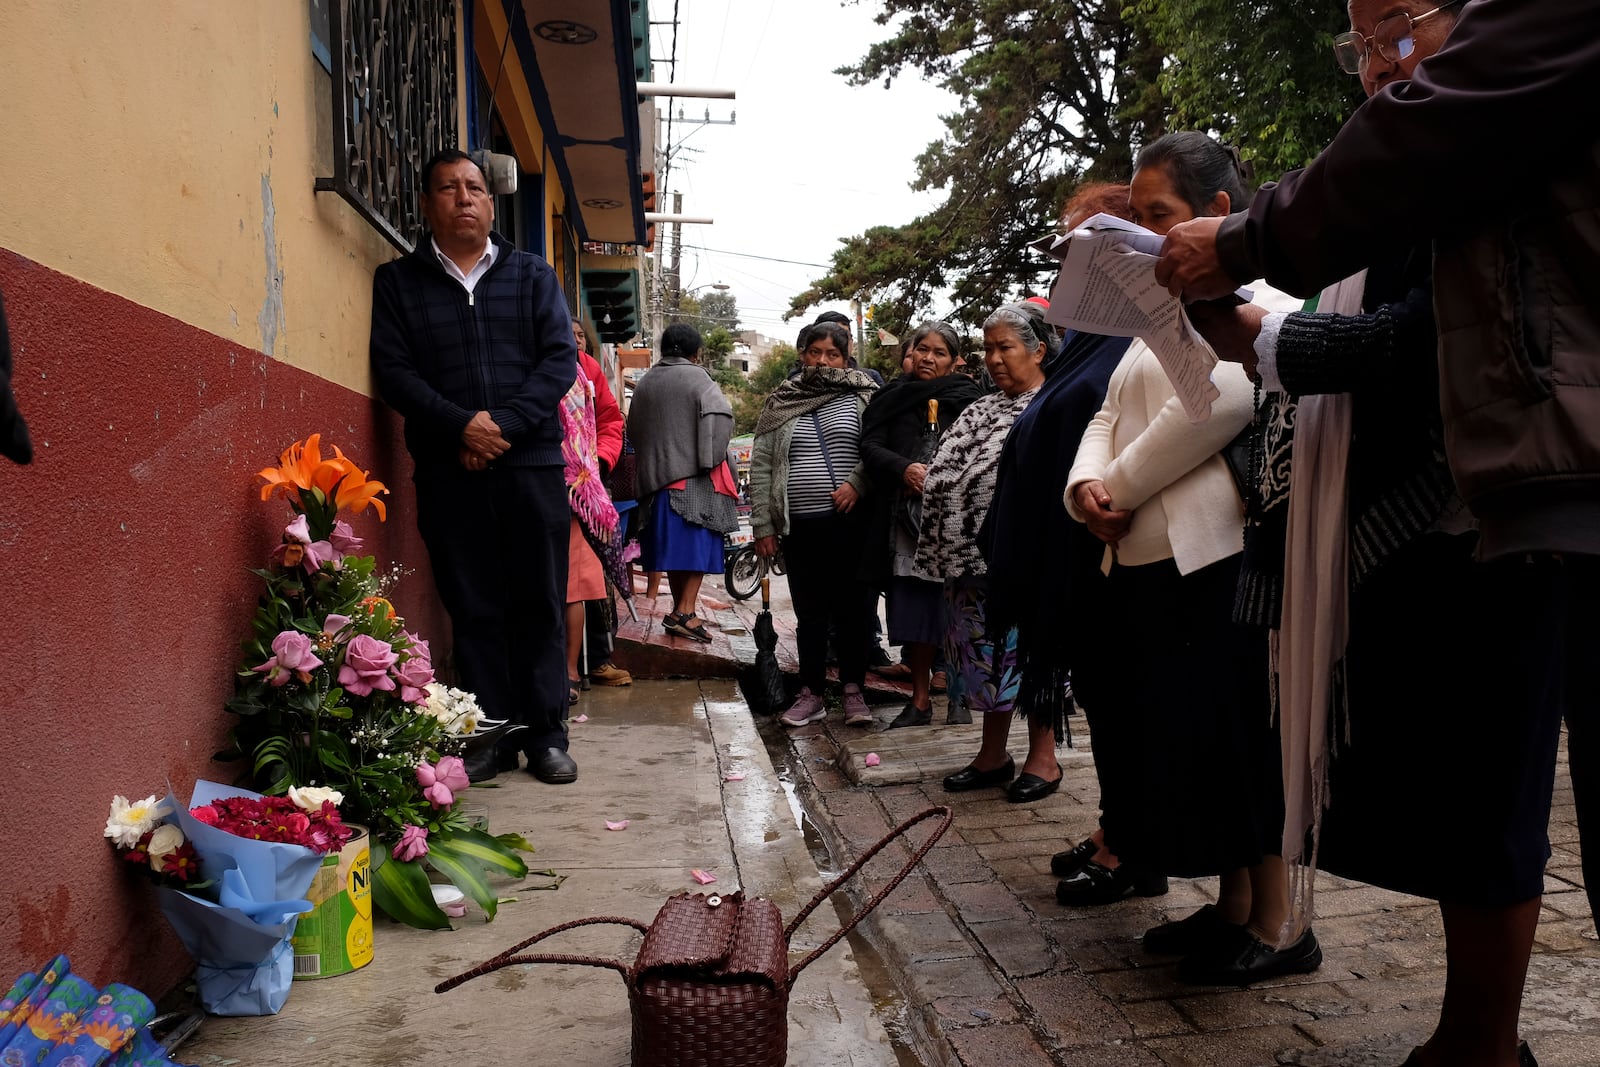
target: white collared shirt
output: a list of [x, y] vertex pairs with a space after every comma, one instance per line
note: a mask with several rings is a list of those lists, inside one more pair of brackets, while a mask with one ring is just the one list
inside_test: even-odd
[[478, 281], [494, 263], [497, 253], [497, 248], [492, 239], [487, 241], [485, 251], [469, 272], [463, 273], [455, 261], [441, 251], [436, 241], [430, 238], [430, 243], [441, 264], [450, 275], [462, 284], [468, 293], [472, 294]]

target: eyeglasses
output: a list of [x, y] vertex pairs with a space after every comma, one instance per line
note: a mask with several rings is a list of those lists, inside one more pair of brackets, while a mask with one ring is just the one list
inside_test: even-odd
[[1387, 17], [1377, 24], [1372, 35], [1366, 37], [1352, 30], [1334, 37], [1333, 46], [1336, 60], [1342, 71], [1358, 75], [1365, 66], [1372, 50], [1389, 63], [1397, 63], [1413, 54], [1415, 47], [1413, 28], [1461, 1], [1449, 0], [1439, 6], [1414, 17], [1404, 13], [1398, 13]]

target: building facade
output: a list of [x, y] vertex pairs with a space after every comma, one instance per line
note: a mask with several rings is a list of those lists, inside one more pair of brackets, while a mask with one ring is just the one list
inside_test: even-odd
[[564, 282], [573, 315], [587, 314], [609, 344], [636, 333], [639, 247], [646, 241], [637, 83], [648, 61], [648, 15], [642, 0], [298, 0], [245, 4], [187, 0], [132, 6], [107, 0], [9, 0], [0, 6], [0, 97], [6, 101], [7, 151], [0, 154], [0, 284], [10, 321], [17, 399], [31, 427], [37, 457], [29, 468], [0, 463], [0, 556], [8, 631], [0, 640], [0, 748], [9, 755], [8, 817], [0, 826], [0, 975], [13, 976], [63, 951], [94, 982], [127, 981], [159, 996], [192, 966], [155, 912], [152, 898], [101, 837], [111, 795], [186, 794], [197, 777], [234, 780], [242, 768], [213, 761], [231, 722], [222, 709], [260, 582], [248, 568], [262, 566], [289, 516], [282, 501], [260, 502], [255, 474], [292, 442], [318, 432], [390, 487], [388, 522], [364, 514], [356, 529], [381, 561], [409, 569], [395, 601], [447, 670], [448, 623], [433, 596], [398, 419], [374, 397], [367, 358], [372, 270], [417, 240], [417, 167], [438, 146], [490, 149], [513, 157], [518, 191], [497, 197], [497, 228], [512, 242], [545, 255]]

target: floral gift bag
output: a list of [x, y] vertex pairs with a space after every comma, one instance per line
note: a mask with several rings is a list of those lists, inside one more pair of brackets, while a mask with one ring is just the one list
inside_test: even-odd
[[100, 989], [71, 972], [68, 956], [60, 955], [39, 971], [23, 974], [0, 1001], [0, 1065], [7, 1067], [165, 1067], [173, 1062], [145, 1027], [156, 1014], [151, 1001], [136, 989], [115, 983]]

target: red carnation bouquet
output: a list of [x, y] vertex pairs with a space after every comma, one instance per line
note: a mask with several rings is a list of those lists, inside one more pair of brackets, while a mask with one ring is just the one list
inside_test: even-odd
[[353, 832], [342, 823], [335, 801], [324, 799], [316, 809], [306, 808], [289, 797], [265, 796], [261, 797], [235, 796], [215, 800], [208, 804], [190, 809], [190, 815], [199, 821], [239, 837], [256, 840], [302, 845], [321, 855], [341, 849]]
[[[303, 846], [320, 856], [341, 849], [353, 833], [342, 821], [336, 804], [343, 798], [332, 790], [307, 788], [287, 797], [244, 795], [221, 797], [188, 810], [191, 818], [239, 838]], [[167, 821], [173, 808], [153, 796], [134, 803], [115, 796], [105, 835], [117, 845], [124, 861], [145, 866], [158, 884], [192, 891], [208, 888], [212, 881], [201, 876], [199, 855], [176, 821]]]
[[337, 808], [343, 797], [327, 787], [295, 788], [288, 797], [271, 797], [201, 780], [186, 806], [173, 795], [132, 802], [115, 796], [105, 833], [129, 860], [141, 861], [163, 888], [157, 891], [161, 908], [197, 965], [196, 979], [202, 1007], [216, 1015], [270, 1015], [281, 1009], [290, 989], [293, 958], [288, 946], [298, 917], [313, 906], [305, 897], [324, 856], [343, 847], [354, 832], [343, 824]]

